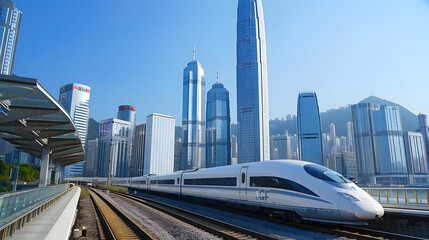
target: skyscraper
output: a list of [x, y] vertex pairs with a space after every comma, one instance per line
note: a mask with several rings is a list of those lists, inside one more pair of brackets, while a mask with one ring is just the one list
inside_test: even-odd
[[131, 124], [130, 122], [114, 118], [104, 120], [100, 121], [100, 132], [99, 147], [97, 165], [97, 175], [101, 177], [109, 177], [109, 167], [110, 169], [110, 177], [129, 177], [129, 168], [131, 152], [131, 141], [130, 128]]
[[428, 165], [427, 158], [423, 136], [423, 134], [419, 132], [404, 132], [405, 152], [406, 150], [407, 165], [409, 176], [410, 184], [428, 184]]
[[137, 176], [136, 167], [137, 163], [134, 155], [135, 151], [134, 152], [134, 147], [137, 143], [136, 142], [136, 111], [135, 107], [131, 105], [120, 105], [118, 108], [117, 117], [118, 119], [130, 122], [129, 134], [130, 136], [130, 146], [129, 167], [129, 171], [128, 176], [133, 177], [133, 176]]
[[351, 122], [347, 122], [347, 151], [350, 152], [354, 152], [354, 142], [353, 127], [353, 123]]
[[[75, 125], [83, 145], [85, 147], [88, 128], [89, 112], [90, 87], [81, 84], [75, 83], [71, 83], [69, 84], [63, 85], [60, 89], [59, 101], [61, 104], [69, 114]], [[83, 162], [81, 162], [65, 167], [65, 177], [81, 177], [83, 172]]]
[[16, 53], [18, 39], [21, 20], [22, 16], [22, 12], [16, 8], [14, 0], [4, 1], [0, 1], [0, 40], [1, 38], [0, 47], [1, 50], [0, 55], [0, 59], [1, 67], [0, 72], [1, 74], [12, 75], [13, 73], [14, 62]]
[[144, 167], [144, 175], [151, 174], [168, 174], [173, 172], [174, 164], [174, 154], [175, 132], [175, 120], [173, 117], [154, 113], [147, 117], [146, 128], [145, 150]]
[[423, 114], [419, 114], [418, 116], [419, 126], [419, 131], [422, 133], [424, 141], [426, 153], [426, 156], [429, 156], [429, 128], [428, 124], [427, 115]]
[[322, 165], [323, 163], [322, 145], [321, 136], [321, 126], [319, 108], [316, 93], [314, 92], [303, 92], [298, 95], [297, 120], [298, 143], [299, 147], [299, 159], [302, 160], [315, 163]]
[[269, 133], [268, 87], [267, 78], [266, 44], [265, 39], [265, 27], [261, 0], [238, 0], [237, 23], [237, 64], [236, 68], [237, 78], [237, 109], [238, 131], [238, 163], [243, 163], [270, 160]]
[[271, 160], [279, 160], [290, 159], [292, 158], [290, 136], [286, 134], [284, 135], [271, 136], [271, 142], [270, 144], [271, 152], [270, 154]]
[[194, 56], [192, 61], [188, 63], [183, 73], [183, 93], [182, 138], [181, 161], [181, 169], [185, 170], [186, 169], [205, 167], [205, 124], [206, 126], [205, 117], [205, 82], [204, 71], [199, 62], [195, 58], [195, 49], [194, 51]]
[[207, 94], [206, 131], [206, 167], [213, 167], [231, 165], [231, 148], [230, 125], [230, 113], [229, 92], [219, 81], [217, 83], [213, 84], [212, 89], [209, 90]]
[[87, 177], [93, 177], [97, 176], [97, 170], [98, 150], [98, 140], [97, 138], [94, 140], [89, 140], [86, 145], [85, 152], [85, 167], [84, 176]]
[[407, 169], [405, 154], [403, 134], [401, 120], [398, 107], [394, 106], [380, 105], [372, 103], [361, 103], [351, 106], [352, 112], [355, 143], [355, 148], [360, 177], [360, 182], [364, 184], [398, 185], [404, 185], [408, 184]]
[[146, 125], [147, 124], [144, 123], [137, 125], [135, 129], [134, 143], [132, 148], [132, 152], [133, 152], [130, 164], [130, 176], [133, 177], [138, 176], [142, 176], [143, 174], [144, 163], [145, 145], [146, 129]]

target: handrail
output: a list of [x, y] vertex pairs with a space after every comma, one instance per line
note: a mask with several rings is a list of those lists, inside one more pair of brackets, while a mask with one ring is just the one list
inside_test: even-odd
[[394, 187], [391, 188], [373, 187], [370, 188], [366, 187], [361, 188], [364, 190], [380, 203], [402, 205], [424, 205], [429, 206], [429, 188], [416, 188]]

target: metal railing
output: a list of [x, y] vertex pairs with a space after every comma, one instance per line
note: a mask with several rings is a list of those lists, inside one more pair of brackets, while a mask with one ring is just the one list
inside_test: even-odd
[[59, 184], [61, 185], [50, 186], [39, 188], [14, 192], [2, 193], [0, 195], [0, 229], [4, 226], [8, 224], [15, 219], [25, 214], [39, 205], [43, 204], [50, 199], [66, 191], [69, 186], [66, 184]]
[[369, 193], [372, 197], [380, 203], [390, 204], [415, 205], [429, 205], [429, 188], [361, 188]]

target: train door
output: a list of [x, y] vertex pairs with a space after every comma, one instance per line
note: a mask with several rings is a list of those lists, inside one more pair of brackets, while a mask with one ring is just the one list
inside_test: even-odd
[[248, 167], [246, 166], [247, 167], [242, 167], [240, 171], [239, 180], [239, 190], [240, 200], [247, 200], [247, 183], [248, 179], [247, 174]]

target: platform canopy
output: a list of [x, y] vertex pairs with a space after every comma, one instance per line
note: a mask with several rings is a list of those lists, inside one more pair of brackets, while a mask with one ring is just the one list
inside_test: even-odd
[[56, 162], [60, 162], [63, 166], [79, 162], [84, 160], [84, 151], [83, 146], [76, 129], [69, 115], [57, 100], [35, 79], [0, 74], [0, 137], [12, 144], [20, 151], [28, 153], [42, 159], [42, 147], [49, 146], [51, 151], [50, 157]]

